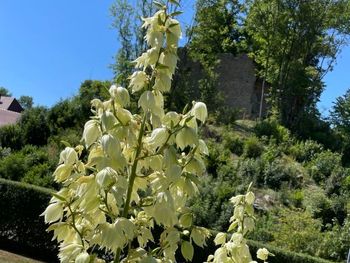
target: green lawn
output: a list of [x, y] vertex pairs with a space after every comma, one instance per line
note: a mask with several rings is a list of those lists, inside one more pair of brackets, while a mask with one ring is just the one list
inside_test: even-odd
[[10, 253], [6, 251], [0, 250], [0, 262], [3, 263], [42, 263], [42, 262], [34, 260], [21, 256], [11, 253]]

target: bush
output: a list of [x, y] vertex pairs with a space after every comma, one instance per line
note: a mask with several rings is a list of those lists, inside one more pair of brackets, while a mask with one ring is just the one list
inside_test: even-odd
[[263, 173], [264, 165], [261, 159], [249, 159], [249, 158], [243, 160], [239, 162], [237, 169], [237, 177], [238, 177], [247, 182], [252, 182], [255, 184], [259, 185], [263, 185], [264, 184]]
[[44, 222], [43, 218], [38, 216], [45, 210], [50, 198], [51, 191], [47, 189], [22, 183], [6, 180], [0, 178], [0, 244], [2, 248], [11, 249], [19, 253], [26, 254], [33, 257], [53, 262], [57, 261], [56, 255], [57, 255], [55, 243], [51, 242], [52, 235], [46, 232], [47, 227]]
[[48, 187], [53, 187], [54, 183], [51, 175], [53, 171], [53, 167], [54, 163], [51, 163], [48, 159], [48, 153], [42, 148], [38, 148], [30, 145], [24, 147], [21, 151], [12, 153], [5, 157], [0, 160], [0, 178], [3, 178], [16, 181], [22, 181], [31, 183], [35, 183], [36, 185]]
[[233, 133], [228, 133], [228, 132], [223, 134], [223, 143], [224, 147], [228, 149], [233, 153], [239, 156], [243, 154], [244, 142], [241, 137], [238, 136]]
[[290, 155], [295, 158], [296, 161], [301, 162], [308, 162], [315, 158], [316, 154], [321, 153], [323, 150], [323, 146], [320, 144], [314, 141], [310, 140], [305, 140], [307, 141], [302, 141], [298, 142], [291, 146], [289, 148], [287, 152]]
[[321, 221], [313, 218], [312, 217], [311, 213], [294, 210], [286, 210], [279, 210], [277, 215], [275, 224], [272, 232], [274, 239], [271, 244], [291, 251], [295, 251], [312, 255], [317, 255], [319, 246], [323, 239], [323, 235], [321, 232]]
[[259, 157], [262, 153], [264, 149], [263, 145], [262, 144], [257, 137], [250, 137], [245, 141], [243, 153], [244, 151], [244, 157], [251, 158], [255, 158]]
[[349, 233], [350, 225], [350, 218], [347, 218], [343, 225], [335, 225], [332, 230], [327, 232], [321, 246], [320, 252], [320, 256], [333, 260], [340, 261], [346, 259], [349, 250], [350, 238], [350, 231]]
[[315, 158], [308, 164], [310, 176], [314, 179], [316, 183], [323, 184], [325, 183], [326, 179], [330, 177], [334, 169], [339, 167], [341, 166], [341, 162], [342, 156], [338, 153], [334, 153], [328, 150], [320, 153], [316, 154]]
[[258, 137], [262, 137], [265, 136], [269, 138], [273, 138], [275, 139], [277, 143], [285, 142], [289, 140], [290, 138], [290, 132], [288, 129], [281, 125], [275, 120], [264, 120], [262, 121], [257, 123], [254, 129], [255, 133]]
[[4, 126], [0, 128], [0, 146], [3, 147], [7, 147], [15, 150], [19, 150], [24, 144], [23, 136], [22, 131], [19, 125], [15, 124], [17, 125], [10, 125]]
[[301, 181], [303, 177], [303, 174], [297, 164], [285, 159], [280, 158], [275, 160], [271, 163], [267, 165], [264, 170], [264, 185], [265, 185], [273, 189], [280, 189], [283, 183], [287, 183], [291, 187], [296, 187], [300, 186]]

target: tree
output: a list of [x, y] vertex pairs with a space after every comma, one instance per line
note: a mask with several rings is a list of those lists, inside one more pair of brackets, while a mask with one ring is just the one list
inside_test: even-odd
[[13, 95], [9, 92], [9, 90], [3, 87], [0, 87], [0, 96], [9, 96], [9, 97]]
[[212, 67], [213, 62], [215, 62], [217, 54], [224, 53], [229, 53], [236, 54], [240, 52], [240, 48], [238, 44], [241, 40], [243, 36], [240, 29], [240, 17], [242, 6], [238, 0], [198, 0], [196, 7], [195, 22], [189, 33], [190, 40], [189, 47], [191, 55], [207, 67]]
[[143, 36], [145, 31], [141, 26], [143, 22], [141, 18], [151, 16], [154, 10], [153, 1], [149, 0], [138, 0], [133, 3], [126, 0], [117, 0], [111, 5], [110, 11], [113, 18], [112, 27], [116, 29], [118, 38], [120, 42], [120, 48], [115, 57], [115, 62], [112, 66], [115, 80], [120, 84], [124, 86], [127, 84], [127, 77], [130, 76], [133, 70], [133, 66], [131, 62], [139, 56], [142, 52], [146, 50], [146, 43]]
[[245, 24], [245, 29], [250, 39], [249, 46], [252, 55], [260, 68], [259, 75], [268, 81], [271, 86], [269, 93], [273, 107], [277, 109], [281, 122], [294, 131], [301, 130], [300, 124], [302, 119], [317, 114], [316, 104], [324, 87], [323, 78], [332, 68], [340, 49], [346, 42], [346, 38], [349, 33], [350, 25], [348, 18], [350, 14], [349, 0], [313, 0], [309, 1], [297, 0], [255, 0], [250, 3], [248, 15]]
[[31, 109], [33, 105], [33, 98], [29, 96], [21, 96], [18, 101], [19, 101], [20, 105], [26, 110], [27, 109]]
[[330, 113], [330, 120], [334, 127], [340, 131], [350, 136], [350, 90], [349, 88], [344, 95], [337, 98]]

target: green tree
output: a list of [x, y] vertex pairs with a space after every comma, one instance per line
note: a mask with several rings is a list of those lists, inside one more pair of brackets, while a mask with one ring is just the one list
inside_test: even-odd
[[0, 96], [12, 96], [12, 95], [9, 91], [9, 90], [4, 87], [1, 87], [0, 85]]
[[20, 105], [25, 109], [29, 109], [33, 107], [33, 98], [30, 96], [21, 96], [18, 101], [19, 101]]
[[346, 37], [349, 33], [350, 25], [349, 21], [350, 11], [348, 0], [312, 0], [308, 1], [296, 0], [256, 0], [251, 2], [245, 25], [245, 29], [250, 39], [249, 46], [252, 55], [260, 68], [259, 75], [266, 79], [271, 85], [269, 92], [274, 108], [278, 110], [281, 122], [294, 131], [300, 130], [302, 119], [317, 113], [316, 104], [324, 87], [323, 78], [332, 68], [340, 49], [346, 42]]
[[140, 54], [146, 50], [146, 43], [144, 37], [144, 30], [141, 26], [143, 22], [141, 18], [150, 16], [154, 10], [153, 1], [149, 0], [137, 0], [133, 2], [125, 0], [117, 0], [111, 5], [110, 11], [113, 18], [112, 27], [116, 29], [118, 38], [120, 42], [120, 48], [115, 57], [115, 62], [112, 66], [116, 82], [124, 86], [127, 84], [127, 79], [131, 74], [133, 70], [133, 64], [130, 62], [137, 58]]
[[338, 97], [335, 102], [330, 113], [330, 120], [334, 127], [345, 134], [350, 135], [350, 89], [346, 91], [346, 93], [342, 96]]
[[44, 107], [35, 107], [25, 111], [22, 116], [19, 122], [20, 127], [23, 135], [24, 144], [38, 145], [38, 146], [46, 144], [50, 134], [47, 115], [48, 110]]

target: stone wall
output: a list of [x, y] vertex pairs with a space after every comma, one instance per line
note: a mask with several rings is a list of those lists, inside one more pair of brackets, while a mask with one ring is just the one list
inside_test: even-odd
[[[245, 118], [254, 119], [259, 116], [259, 112], [261, 96], [261, 80], [255, 76], [255, 66], [253, 60], [249, 58], [246, 54], [235, 56], [232, 54], [221, 54], [218, 56], [219, 62], [216, 70], [218, 74], [217, 88], [224, 100], [227, 106], [237, 109], [240, 113], [240, 118]], [[179, 52], [180, 58], [179, 67], [185, 67], [190, 71], [189, 76], [190, 79], [194, 88], [198, 87], [198, 81], [203, 77], [203, 70], [200, 64], [188, 58], [183, 52]], [[263, 116], [265, 116], [267, 107], [265, 100], [263, 106]]]

